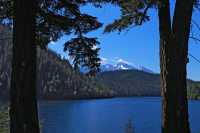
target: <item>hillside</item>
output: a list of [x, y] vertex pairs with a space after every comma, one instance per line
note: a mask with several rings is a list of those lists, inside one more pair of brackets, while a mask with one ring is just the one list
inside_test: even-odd
[[[38, 97], [41, 99], [55, 99], [78, 98], [97, 98], [115, 96], [160, 96], [160, 78], [159, 74], [145, 72], [145, 71], [135, 69], [129, 70], [106, 71], [98, 74], [96, 78], [89, 78], [80, 73], [75, 71], [67, 60], [63, 59], [56, 53], [50, 50], [43, 50], [39, 48], [37, 50], [38, 53], [37, 58], [37, 87]], [[5, 27], [2, 29], [0, 26], [0, 34], [2, 35], [0, 38], [0, 99], [8, 99], [10, 85], [11, 73], [12, 47], [11, 30]], [[194, 99], [200, 99], [200, 82], [195, 82], [191, 80], [188, 80], [188, 97]]]
[[[105, 72], [98, 74], [97, 79], [98, 80], [103, 84], [109, 88], [110, 88], [115, 92], [115, 96], [160, 96], [160, 75], [158, 74], [148, 73], [143, 71], [133, 70], [124, 70], [122, 71], [113, 71]], [[200, 82], [195, 82], [191, 80], [188, 80], [188, 97], [191, 99], [200, 99]]]
[[115, 95], [118, 96], [159, 96], [160, 94], [160, 78], [158, 74], [151, 74], [146, 72], [135, 70], [124, 70], [122, 71], [113, 71], [100, 73], [97, 77], [98, 80], [103, 84], [104, 84], [115, 91]]
[[[61, 57], [54, 52], [50, 50], [43, 50], [39, 48], [37, 50], [38, 55], [37, 56], [37, 86], [38, 96], [39, 98], [52, 99], [75, 98], [81, 98], [100, 97], [104, 97], [109, 95], [110, 91], [105, 89], [105, 87], [104, 87], [92, 79], [90, 79], [87, 77], [73, 70], [73, 69], [68, 61], [66, 60], [61, 59]], [[12, 48], [11, 30], [6, 27], [2, 28], [1, 26], [0, 31], [1, 36], [2, 34], [0, 41], [0, 98], [3, 99], [7, 99], [8, 97], [10, 85], [11, 73]]]

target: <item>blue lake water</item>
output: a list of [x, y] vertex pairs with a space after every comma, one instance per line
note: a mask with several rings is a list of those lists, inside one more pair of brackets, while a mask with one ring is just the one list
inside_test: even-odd
[[[161, 98], [157, 97], [142, 97], [136, 98], [115, 98], [111, 99], [89, 100], [79, 100], [59, 101], [41, 102], [39, 107], [40, 117], [42, 125], [42, 129], [43, 133], [125, 133], [126, 126], [129, 120], [131, 120], [135, 131], [135, 133], [160, 133], [161, 121]], [[200, 101], [190, 101], [189, 105], [190, 125], [193, 133], [200, 133]]]

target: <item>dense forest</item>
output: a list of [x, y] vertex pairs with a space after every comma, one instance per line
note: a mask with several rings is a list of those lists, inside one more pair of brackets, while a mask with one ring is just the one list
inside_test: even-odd
[[[64, 59], [53, 51], [49, 49], [47, 50], [38, 48], [38, 66], [37, 85], [38, 95], [40, 99], [52, 99], [83, 98], [94, 98], [113, 97], [138, 96], [160, 96], [160, 75], [136, 70], [112, 71], [99, 73], [95, 78], [90, 78], [74, 70], [68, 60]], [[11, 53], [12, 47], [10, 37], [11, 32], [9, 28], [4, 27], [4, 30], [0, 31], [4, 33], [6, 40], [1, 40], [0, 51], [0, 84], [2, 91], [0, 91], [0, 96], [4, 99], [8, 98], [8, 92], [10, 85], [11, 62], [12, 52]], [[200, 99], [200, 83], [188, 79], [188, 97], [191, 99]]]
[[[38, 51], [37, 58], [37, 82], [38, 94], [39, 98], [52, 99], [75, 98], [82, 98], [101, 97], [105, 97], [110, 96], [110, 91], [105, 87], [101, 85], [93, 79], [86, 76], [74, 70], [70, 64], [67, 60], [63, 59], [59, 55], [52, 51], [48, 49], [48, 50], [38, 48], [37, 51]], [[8, 98], [9, 93], [8, 92], [10, 86], [11, 72], [12, 45], [11, 36], [10, 37], [11, 32], [9, 28], [3, 28], [2, 27], [0, 32], [4, 34], [4, 40], [0, 40], [0, 94], [0, 98]]]
[[120, 70], [122, 71], [117, 71], [103, 72], [99, 74], [98, 73], [97, 79], [103, 84], [104, 84], [110, 88], [115, 91], [116, 96], [160, 96], [160, 78], [158, 74], [154, 74], [136, 70]]
[[[97, 37], [87, 37], [87, 33], [98, 29], [103, 25], [98, 20], [98, 18], [82, 12], [81, 7], [88, 4], [92, 4], [96, 7], [102, 7], [104, 3], [109, 3], [120, 8], [120, 16], [104, 28], [104, 33], [109, 32], [117, 31], [121, 32], [136, 26], [140, 26], [152, 19], [149, 10], [156, 8], [158, 21], [160, 69], [160, 84], [162, 100], [162, 112], [161, 133], [191, 133], [188, 105], [187, 92], [189, 92], [189, 97], [193, 97], [198, 98], [198, 92], [199, 85], [193, 85], [194, 82], [187, 80], [187, 65], [189, 62], [189, 43], [192, 33], [194, 11], [200, 9], [199, 0], [176, 0], [172, 2], [171, 0], [131, 0], [127, 1], [121, 0], [79, 0], [67, 1], [63, 0], [59, 1], [55, 0], [33, 0], [29, 1], [25, 0], [2, 0], [0, 3], [0, 23], [6, 25], [13, 27], [13, 38], [11, 38], [13, 43], [5, 42], [11, 45], [12, 54], [7, 51], [5, 46], [1, 49], [4, 49], [1, 61], [2, 65], [0, 73], [2, 78], [1, 84], [1, 88], [6, 89], [2, 93], [6, 99], [10, 93], [10, 104], [9, 108], [10, 122], [10, 133], [40, 133], [39, 124], [37, 102], [37, 91], [40, 97], [49, 98], [57, 98], [57, 94], [65, 98], [70, 97], [72, 98], [77, 97], [81, 98], [90, 96], [101, 97], [105, 94], [110, 95], [110, 90], [107, 83], [108, 88], [104, 87], [105, 81], [99, 81], [103, 84], [99, 83], [98, 79], [91, 79], [77, 72], [80, 67], [85, 66], [89, 68], [88, 76], [94, 76], [99, 70], [100, 64], [99, 52], [100, 48], [98, 46], [99, 42]], [[75, 70], [71, 69], [70, 64], [65, 60], [60, 59], [59, 56], [51, 51], [38, 50], [37, 45], [41, 47], [46, 47], [51, 40], [56, 41], [64, 35], [75, 35], [75, 37], [65, 43], [64, 50], [73, 60], [73, 65]], [[137, 79], [131, 85], [140, 86], [143, 82], [139, 84]], [[2, 42], [6, 41], [6, 33], [2, 33]], [[68, 67], [69, 69], [63, 71], [62, 67]], [[195, 27], [199, 30], [199, 24]], [[11, 61], [5, 59], [9, 59], [12, 55]], [[191, 87], [189, 82], [193, 82]], [[147, 80], [145, 75], [143, 79]], [[140, 92], [136, 95], [142, 95]]]
[[[160, 86], [160, 75], [158, 74], [154, 74], [136, 70], [125, 70], [121, 71], [115, 71], [105, 72], [98, 74], [97, 78], [99, 82], [103, 84], [114, 91], [115, 92], [115, 96], [123, 96], [121, 97], [128, 96], [159, 96], [161, 95]], [[189, 80], [187, 81], [188, 87], [188, 98], [193, 99], [200, 99], [200, 82], [192, 81], [193, 80]]]

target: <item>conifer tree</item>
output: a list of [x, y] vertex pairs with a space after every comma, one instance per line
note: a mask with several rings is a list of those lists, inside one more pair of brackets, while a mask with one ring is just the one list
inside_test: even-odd
[[[95, 38], [87, 38], [85, 34], [100, 27], [101, 27], [101, 23], [98, 22], [96, 18], [86, 14], [80, 12], [80, 6], [84, 5], [90, 2], [97, 6], [99, 2], [91, 0], [92, 1], [78, 0], [35, 0], [0, 0], [0, 23], [6, 25], [10, 25], [13, 29], [14, 44], [13, 49], [12, 75], [10, 95], [10, 133], [38, 133], [39, 131], [36, 92], [36, 44], [42, 48], [46, 48], [49, 42], [57, 40], [64, 35], [68, 35], [73, 34], [78, 36], [65, 44], [67, 51], [69, 47], [69, 51], [70, 55], [74, 57], [74, 64], [87, 66], [91, 71], [89, 72], [93, 74], [93, 73], [99, 70], [99, 62], [98, 53], [99, 49], [94, 48], [98, 42]], [[82, 50], [80, 56], [80, 51], [77, 51], [76, 47], [80, 47]], [[74, 48], [76, 53], [72, 52]], [[80, 40], [83, 43], [79, 43]]]
[[112, 24], [110, 24], [105, 28], [105, 32], [111, 32], [117, 30], [120, 32], [133, 26], [139, 26], [146, 22], [150, 20], [150, 16], [148, 14], [149, 9], [156, 8], [158, 12], [159, 25], [160, 37], [160, 58], [161, 80], [162, 104], [162, 133], [190, 133], [188, 114], [187, 88], [186, 75], [187, 75], [186, 68], [188, 61], [188, 43], [190, 31], [191, 22], [191, 18], [193, 13], [194, 5], [197, 5], [198, 1], [192, 0], [175, 0], [175, 10], [171, 18], [170, 9], [170, 0], [130, 0], [126, 1], [122, 0], [111, 1], [120, 7], [122, 13], [120, 19], [115, 20]]

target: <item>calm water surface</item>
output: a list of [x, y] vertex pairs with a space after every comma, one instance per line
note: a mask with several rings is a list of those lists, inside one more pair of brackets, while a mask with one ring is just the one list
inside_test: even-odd
[[[40, 118], [41, 120], [43, 133], [124, 133], [126, 125], [130, 119], [131, 121], [136, 133], [160, 133], [161, 121], [161, 99], [157, 97], [143, 97], [139, 98], [116, 98], [110, 99], [90, 100], [54, 101], [40, 103]], [[200, 133], [200, 101], [190, 101], [189, 104], [190, 120], [192, 131], [194, 133]]]

